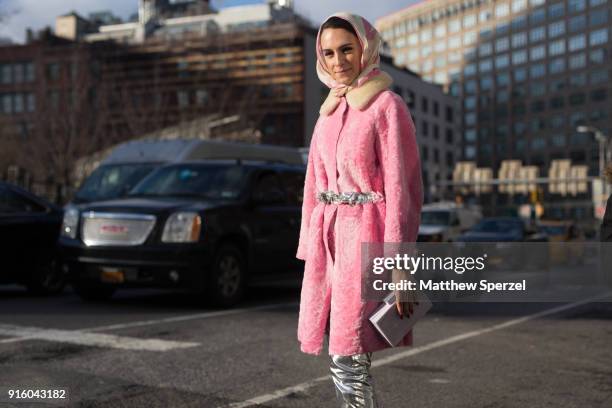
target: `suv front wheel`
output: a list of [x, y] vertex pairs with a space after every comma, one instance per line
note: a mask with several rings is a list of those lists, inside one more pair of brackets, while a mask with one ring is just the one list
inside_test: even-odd
[[218, 249], [215, 255], [213, 265], [206, 287], [206, 296], [208, 301], [215, 306], [228, 307], [233, 305], [239, 302], [244, 294], [246, 283], [246, 267], [242, 253], [235, 245], [225, 244]]

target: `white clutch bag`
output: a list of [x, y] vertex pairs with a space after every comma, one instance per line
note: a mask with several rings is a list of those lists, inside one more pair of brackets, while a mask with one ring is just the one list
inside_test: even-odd
[[368, 318], [386, 341], [394, 348], [401, 340], [413, 327], [431, 308], [432, 304], [428, 297], [423, 292], [417, 292], [417, 298], [418, 304], [413, 304], [413, 313], [408, 317], [401, 318], [397, 310], [395, 303], [395, 293], [391, 292], [384, 300], [384, 303]]

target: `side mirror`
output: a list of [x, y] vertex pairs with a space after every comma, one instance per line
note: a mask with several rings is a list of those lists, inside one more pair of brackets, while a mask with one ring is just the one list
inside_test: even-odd
[[284, 192], [279, 189], [273, 189], [266, 192], [261, 192], [259, 191], [254, 193], [253, 198], [253, 202], [258, 205], [263, 205], [282, 204], [286, 202], [286, 196]]

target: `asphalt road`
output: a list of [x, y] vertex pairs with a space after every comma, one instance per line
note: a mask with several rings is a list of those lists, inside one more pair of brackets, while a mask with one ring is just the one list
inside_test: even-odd
[[[236, 408], [245, 407], [332, 408], [338, 406], [329, 373], [326, 347], [320, 356], [301, 354], [296, 338], [299, 289], [295, 287], [256, 289], [239, 308], [224, 310], [204, 309], [193, 295], [177, 291], [138, 290], [120, 291], [108, 302], [84, 303], [68, 288], [63, 295], [51, 297], [33, 297], [17, 286], [1, 286], [0, 295], [0, 407], [72, 406], [77, 407], [173, 407]], [[612, 296], [593, 302], [589, 299], [571, 303], [436, 304], [431, 313], [416, 326], [414, 346], [374, 353], [372, 373], [384, 408], [437, 407], [495, 408], [508, 407], [612, 407]], [[8, 389], [66, 389], [69, 398], [45, 404], [8, 399]]]

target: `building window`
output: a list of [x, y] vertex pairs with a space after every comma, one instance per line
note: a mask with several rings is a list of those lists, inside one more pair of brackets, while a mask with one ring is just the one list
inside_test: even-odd
[[434, 30], [434, 33], [435, 37], [439, 38], [443, 38], [446, 34], [446, 26], [443, 24], [439, 24], [441, 25], [436, 26]]
[[526, 132], [527, 125], [523, 122], [515, 122], [513, 126], [513, 130], [515, 135], [524, 135]]
[[35, 101], [35, 95], [32, 93], [27, 93], [26, 96], [26, 108], [28, 112], [34, 112], [36, 108], [35, 107], [36, 102]]
[[454, 136], [453, 138], [453, 133], [452, 129], [448, 128], [446, 128], [446, 143], [448, 144], [452, 144], [453, 142]]
[[514, 17], [511, 22], [511, 26], [513, 31], [517, 31], [523, 29], [527, 27], [527, 16], [523, 14], [524, 15], [519, 15]]
[[429, 123], [424, 120], [421, 121], [422, 129], [422, 135], [424, 136], [428, 136], [429, 132]]
[[529, 19], [531, 26], [536, 25], [544, 21], [546, 17], [546, 14], [544, 9], [536, 9], [529, 15]]
[[451, 20], [448, 24], [448, 29], [451, 33], [460, 31], [461, 27], [461, 21], [458, 19], [453, 19], [455, 20]]
[[514, 81], [518, 83], [525, 81], [527, 78], [527, 70], [524, 68], [516, 68], [513, 73]]
[[557, 58], [553, 60], [549, 64], [548, 68], [551, 74], [557, 74], [561, 72], [565, 71], [565, 59], [561, 58]]
[[434, 116], [438, 117], [439, 115], [439, 103], [436, 101], [434, 101], [433, 104], [433, 112]]
[[50, 63], [46, 65], [46, 72], [47, 80], [50, 81], [56, 81], [59, 79], [60, 75], [60, 64], [58, 63]]
[[480, 84], [481, 90], [489, 90], [491, 89], [493, 85], [493, 81], [491, 77], [489, 76], [485, 76], [480, 79]]
[[550, 127], [554, 129], [558, 129], [563, 127], [565, 124], [565, 116], [563, 115], [554, 115], [550, 120]]
[[546, 31], [544, 27], [539, 27], [531, 30], [529, 34], [529, 38], [531, 42], [536, 42], [541, 41], [545, 39], [545, 33]]
[[579, 54], [572, 55], [569, 60], [569, 65], [570, 69], [577, 69], [584, 68], [586, 65], [586, 57], [585, 53], [577, 53]]
[[3, 64], [1, 65], [0, 66], [0, 83], [5, 84], [9, 84], [13, 82], [12, 75], [12, 69], [10, 64]]
[[512, 53], [512, 64], [514, 65], [518, 65], [526, 62], [527, 60], [527, 51], [525, 50], [519, 50], [521, 51], [516, 51]]
[[539, 60], [545, 58], [546, 54], [546, 49], [544, 45], [541, 45], [537, 46], [531, 47], [530, 52], [530, 60], [532, 61]]
[[606, 50], [602, 48], [598, 48], [600, 49], [591, 50], [589, 56], [589, 62], [599, 64], [604, 63], [606, 58]]
[[458, 37], [457, 36], [449, 38], [448, 43], [449, 48], [452, 49], [459, 48], [461, 45], [461, 37]]
[[512, 3], [512, 11], [513, 13], [517, 13], [523, 10], [527, 7], [527, 0], [513, 0]]
[[556, 109], [561, 108], [564, 106], [564, 97], [562, 96], [557, 96], [559, 97], [554, 97], [550, 99], [550, 106], [552, 109]]
[[531, 104], [531, 112], [533, 112], [535, 113], [544, 111], [545, 107], [545, 102], [541, 100], [536, 100], [538, 101], [533, 101]]
[[580, 15], [578, 16], [572, 17], [569, 21], [569, 31], [571, 32], [575, 32], [582, 31], [585, 29], [586, 25], [586, 16], [584, 15]]
[[188, 106], [189, 104], [189, 94], [187, 91], [183, 90], [178, 90], [177, 93], [177, 100], [178, 106], [182, 108]]
[[24, 110], [24, 101], [23, 94], [19, 93], [15, 94], [14, 95], [14, 103], [13, 107], [15, 113], [22, 113]]
[[506, 72], [501, 73], [497, 74], [497, 80], [496, 78], [497, 85], [501, 87], [509, 85], [510, 80], [509, 78], [509, 74]]
[[453, 121], [453, 111], [452, 107], [448, 106], [447, 105], [445, 109], [446, 113], [446, 121], [450, 123], [454, 122]]
[[583, 49], [586, 47], [586, 37], [584, 34], [580, 34], [575, 36], [570, 37], [569, 41], [568, 48], [570, 52], [578, 50]]
[[482, 72], [487, 72], [491, 71], [492, 67], [492, 60], [490, 59], [486, 59], [479, 62], [479, 71]]
[[476, 81], [474, 80], [467, 80], [464, 85], [464, 89], [466, 94], [475, 94], [476, 92]]
[[495, 48], [496, 52], [501, 52], [505, 51], [509, 49], [509, 39], [508, 37], [504, 37], [497, 40], [496, 39]]
[[571, 87], [581, 88], [582, 87], [587, 84], [586, 83], [586, 73], [575, 73], [570, 76], [569, 81]]
[[423, 113], [427, 113], [428, 111], [428, 101], [426, 97], [422, 97], [421, 100], [421, 110]]
[[589, 25], [591, 26], [595, 26], [604, 24], [608, 22], [608, 14], [604, 12], [600, 11], [591, 11], [589, 14]]
[[563, 40], [558, 40], [553, 42], [549, 44], [549, 55], [556, 55], [563, 54], [565, 51], [565, 40], [561, 39]]
[[589, 81], [592, 85], [604, 83], [608, 82], [609, 78], [608, 70], [606, 69], [599, 69], [591, 72]]
[[463, 21], [463, 26], [464, 28], [468, 28], [473, 27], [476, 23], [477, 22], [475, 13], [470, 15], [468, 15], [464, 16]]
[[0, 94], [0, 112], [4, 114], [10, 114], [13, 112], [12, 105], [12, 95], [7, 93], [3, 94]]
[[475, 32], [468, 32], [464, 34], [463, 39], [464, 46], [470, 45], [476, 42], [478, 35], [477, 37], [477, 32], [473, 31]]
[[591, 32], [589, 35], [589, 44], [592, 46], [601, 44], [605, 44], [608, 40], [608, 28], [604, 28]]
[[583, 93], [577, 93], [573, 94], [569, 94], [569, 103], [574, 106], [584, 104], [584, 103], [586, 99], [586, 95]]
[[605, 89], [599, 89], [591, 91], [590, 96], [592, 101], [602, 101], [606, 100], [607, 96], [607, 90]]
[[495, 14], [496, 18], [500, 18], [509, 15], [510, 11], [509, 4], [505, 3], [504, 3], [497, 5], [495, 8]]
[[476, 114], [473, 112], [469, 112], [464, 115], [464, 121], [466, 126], [474, 126], [476, 123]]
[[548, 36], [549, 38], [553, 38], [564, 34], [565, 32], [565, 21], [560, 21], [549, 24], [548, 29]]
[[504, 54], [496, 57], [495, 61], [495, 65], [497, 69], [499, 69], [506, 68], [509, 64], [509, 58], [508, 54]]
[[568, 12], [571, 13], [575, 13], [584, 10], [586, 5], [586, 0], [568, 0]]
[[480, 57], [489, 56], [492, 52], [492, 44], [489, 42], [487, 42], [479, 45], [478, 50]]
[[24, 64], [25, 74], [25, 81], [28, 82], [34, 82], [35, 80], [35, 67], [33, 63], [32, 62], [28, 62]]
[[536, 97], [545, 95], [546, 91], [546, 84], [544, 83], [536, 83], [531, 85], [530, 88], [530, 94], [532, 97]]
[[522, 33], [517, 33], [513, 35], [512, 36], [512, 47], [516, 48], [521, 47], [527, 44], [527, 34], [524, 32], [520, 32]]
[[499, 89], [498, 91], [497, 89], [495, 96], [497, 104], [498, 103], [503, 103], [508, 102], [509, 98], [509, 94], [508, 90], [503, 89]]
[[548, 12], [549, 18], [559, 18], [563, 16], [564, 14], [564, 3], [562, 2], [558, 2], [560, 3], [553, 4], [548, 7]]
[[474, 146], [466, 146], [464, 150], [464, 157], [467, 159], [473, 159], [475, 158], [476, 150]]
[[24, 66], [21, 64], [14, 64], [13, 67], [13, 79], [14, 83], [20, 83], [24, 82]]
[[439, 126], [436, 124], [434, 124], [433, 127], [433, 138], [437, 140], [438, 138], [439, 140]]

